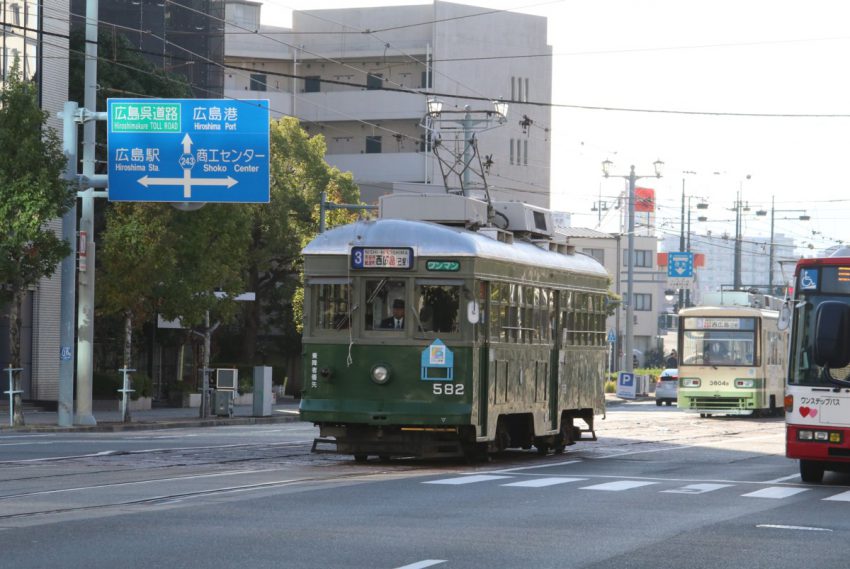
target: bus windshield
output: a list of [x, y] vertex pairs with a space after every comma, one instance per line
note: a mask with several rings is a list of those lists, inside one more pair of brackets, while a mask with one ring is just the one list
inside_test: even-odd
[[756, 336], [756, 319], [751, 317], [744, 318], [736, 317], [689, 317], [684, 319], [681, 361], [682, 365], [751, 366], [755, 364]]
[[[849, 299], [845, 296], [824, 295], [815, 293], [808, 294], [802, 291], [793, 307], [792, 324], [792, 345], [788, 380], [789, 384], [824, 386], [834, 387], [823, 372], [823, 368], [815, 364], [812, 357], [817, 309], [822, 302], [830, 300], [838, 300], [846, 303]], [[834, 378], [844, 379], [849, 370], [841, 370], [835, 369], [830, 372]]]

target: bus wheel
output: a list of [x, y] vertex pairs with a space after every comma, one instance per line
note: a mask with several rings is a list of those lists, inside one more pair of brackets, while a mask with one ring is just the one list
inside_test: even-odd
[[364, 453], [355, 453], [354, 455], [354, 459], [356, 463], [366, 463], [368, 458], [368, 455]]
[[705, 413], [700, 413], [700, 418], [706, 418], [707, 416], [707, 414]]
[[800, 475], [803, 482], [810, 483], [814, 483], [818, 484], [822, 482], [825, 469], [822, 463], [809, 460], [800, 460]]

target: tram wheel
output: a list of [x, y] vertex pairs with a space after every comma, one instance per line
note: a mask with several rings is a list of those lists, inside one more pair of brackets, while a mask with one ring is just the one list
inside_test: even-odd
[[662, 407], [662, 401], [659, 399], [656, 400], [656, 405], [660, 407], [661, 405]]
[[356, 463], [366, 463], [368, 458], [368, 455], [364, 453], [355, 453], [354, 455], [354, 459]]
[[384, 463], [387, 463], [391, 461], [391, 456], [387, 454], [381, 454], [383, 455], [379, 455], [379, 460]]
[[800, 460], [800, 475], [803, 482], [818, 484], [822, 482], [825, 470], [823, 464], [819, 462], [808, 460]]

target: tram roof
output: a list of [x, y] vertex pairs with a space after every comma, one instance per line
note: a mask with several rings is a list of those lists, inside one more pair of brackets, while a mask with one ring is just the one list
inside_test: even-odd
[[305, 255], [348, 255], [352, 246], [379, 247], [413, 247], [415, 255], [427, 257], [476, 257], [582, 273], [606, 278], [608, 274], [601, 264], [591, 257], [580, 253], [567, 255], [544, 250], [530, 242], [518, 241], [508, 244], [466, 229], [441, 225], [429, 222], [391, 219], [379, 219], [370, 221], [361, 221], [329, 230], [319, 235], [302, 250]]

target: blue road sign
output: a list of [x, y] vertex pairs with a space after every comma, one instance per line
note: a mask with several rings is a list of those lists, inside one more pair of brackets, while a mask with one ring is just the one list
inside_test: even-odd
[[109, 199], [113, 201], [268, 203], [269, 197], [269, 100], [196, 99], [107, 99]]
[[668, 252], [668, 277], [677, 278], [693, 278], [694, 274], [693, 269], [693, 253], [687, 252]]

